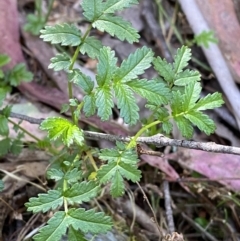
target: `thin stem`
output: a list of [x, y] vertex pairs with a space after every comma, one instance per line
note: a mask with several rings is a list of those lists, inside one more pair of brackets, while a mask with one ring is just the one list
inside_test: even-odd
[[158, 124], [162, 122], [163, 121], [156, 120], [158, 121], [155, 121], [141, 128], [137, 133], [131, 140], [127, 147], [127, 148], [131, 148], [131, 147], [135, 146], [136, 140], [147, 130], [153, 126]]
[[86, 153], [95, 171], [98, 171], [98, 168], [96, 164], [94, 159], [93, 158], [92, 153], [89, 151], [86, 152]]
[[26, 134], [28, 135], [38, 142], [42, 141], [41, 140], [26, 130], [18, 124], [13, 121], [10, 119], [7, 120], [14, 125], [18, 126], [18, 128]]
[[[68, 188], [67, 180], [64, 179], [63, 184], [63, 192], [65, 192]], [[68, 199], [64, 198], [64, 209], [67, 214], [68, 211], [68, 205], [67, 200]]]
[[47, 23], [47, 21], [51, 12], [53, 6], [54, 0], [50, 0], [50, 2], [48, 8], [47, 14], [46, 14], [44, 22]]

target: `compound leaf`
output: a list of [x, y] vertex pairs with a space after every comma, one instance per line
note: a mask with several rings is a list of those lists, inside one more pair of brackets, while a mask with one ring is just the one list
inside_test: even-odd
[[68, 240], [71, 241], [87, 241], [89, 240], [85, 239], [85, 237], [83, 233], [77, 230], [76, 230], [71, 226], [69, 227], [68, 236]]
[[27, 17], [27, 22], [24, 26], [24, 30], [33, 34], [34, 35], [38, 35], [41, 29], [44, 27], [45, 23], [45, 17], [43, 16], [41, 16], [33, 14], [28, 14]]
[[33, 237], [35, 241], [60, 241], [63, 234], [64, 235], [65, 234], [69, 225], [68, 223], [69, 219], [67, 215], [64, 211], [59, 211], [55, 213], [53, 217], [49, 219], [46, 226], [40, 228], [39, 233]]
[[48, 131], [48, 136], [50, 140], [56, 140], [57, 138], [61, 138], [64, 144], [68, 146], [69, 146], [75, 142], [79, 145], [83, 145], [84, 138], [83, 137], [83, 133], [81, 129], [80, 129], [69, 121], [63, 118], [59, 117], [53, 117], [45, 119], [41, 124], [39, 129]]
[[97, 172], [97, 178], [101, 181], [99, 182], [104, 184], [111, 180], [112, 178], [115, 174], [117, 170], [117, 163], [115, 162], [110, 162], [109, 164], [103, 165], [101, 167]]
[[91, 200], [92, 198], [96, 197], [100, 189], [100, 187], [93, 181], [87, 182], [83, 181], [85, 182], [77, 183], [76, 183], [70, 188], [64, 192], [64, 196], [70, 204], [76, 204], [74, 203], [80, 204], [83, 202], [87, 202]]
[[29, 200], [30, 201], [25, 204], [27, 208], [28, 211], [31, 211], [35, 213], [40, 212], [46, 212], [51, 209], [53, 210], [63, 205], [63, 198], [61, 193], [57, 190], [49, 190], [48, 193], [39, 194], [37, 198], [35, 197], [29, 199]]
[[70, 184], [75, 183], [80, 179], [82, 178], [82, 173], [79, 169], [78, 171], [78, 168], [73, 168], [72, 170], [68, 170], [65, 174], [64, 176], [64, 180], [65, 180]]
[[63, 179], [64, 175], [63, 171], [58, 169], [52, 168], [47, 171], [47, 175], [48, 179], [52, 179], [53, 180], [58, 181], [62, 179]]
[[188, 63], [191, 58], [191, 49], [186, 46], [182, 46], [182, 47], [178, 49], [175, 57], [174, 60], [173, 66], [175, 74], [179, 74], [188, 64]]
[[54, 57], [50, 59], [51, 63], [48, 68], [51, 69], [55, 69], [53, 70], [58, 71], [63, 70], [68, 71], [71, 64], [71, 60], [69, 56], [65, 53], [61, 54], [58, 54]]
[[100, 53], [98, 59], [99, 62], [97, 66], [97, 74], [96, 78], [97, 82], [100, 87], [106, 84], [107, 85], [109, 85], [114, 73], [115, 73], [116, 69], [117, 58], [115, 56], [115, 52], [113, 51], [108, 47], [103, 47], [100, 51]]
[[101, 116], [101, 120], [108, 120], [110, 115], [112, 114], [112, 109], [114, 105], [112, 95], [111, 90], [109, 85], [104, 85], [101, 89], [99, 86], [96, 90], [96, 107], [98, 108], [98, 112], [97, 113], [100, 118]]
[[208, 135], [212, 134], [215, 131], [216, 127], [214, 121], [212, 120], [206, 115], [199, 111], [191, 110], [193, 111], [189, 111], [185, 116], [192, 124], [197, 126], [200, 130], [204, 132]]
[[184, 137], [188, 138], [192, 137], [193, 133], [193, 128], [190, 121], [188, 119], [184, 118], [183, 114], [178, 116], [174, 116], [174, 119], [178, 127], [178, 128], [181, 132]]
[[214, 36], [214, 32], [212, 31], [204, 31], [194, 37], [194, 42], [196, 42], [198, 46], [205, 46], [203, 47], [208, 48], [210, 43], [212, 42], [213, 43], [218, 43], [218, 41]]
[[79, 209], [70, 209], [68, 212], [68, 222], [74, 229], [82, 231], [83, 233], [87, 233], [89, 232], [94, 234], [97, 233], [105, 233], [111, 229], [113, 224], [112, 223], [111, 219], [109, 216], [105, 216], [105, 214], [101, 212], [96, 213], [92, 210], [85, 211], [87, 210], [81, 208]]
[[120, 17], [111, 15], [112, 14], [103, 14], [105, 15], [101, 15], [95, 22], [93, 22], [92, 26], [103, 32], [105, 31], [109, 33], [111, 36], [115, 36], [114, 35], [122, 41], [126, 39], [129, 43], [138, 42], [139, 35], [137, 32], [137, 30], [132, 27], [130, 23], [124, 20]]
[[63, 46], [78, 46], [81, 42], [81, 33], [79, 29], [74, 25], [72, 24], [70, 25], [66, 23], [62, 23], [64, 24], [58, 24], [54, 26], [45, 26], [45, 29], [44, 29], [40, 31], [41, 33], [40, 38], [41, 38], [45, 41], [50, 42], [53, 44], [60, 44]]
[[216, 93], [210, 94], [209, 94], [203, 98], [202, 98], [198, 101], [194, 107], [194, 110], [199, 110], [197, 111], [211, 109], [216, 108], [221, 106], [224, 102], [220, 93], [214, 92]]
[[190, 83], [193, 82], [199, 81], [201, 77], [200, 73], [197, 71], [192, 71], [187, 69], [187, 70], [184, 71], [179, 73], [176, 77], [174, 83], [175, 85], [180, 86], [185, 86]]
[[158, 55], [158, 57], [153, 59], [154, 68], [158, 73], [158, 74], [164, 78], [164, 80], [168, 82], [169, 83], [173, 83], [174, 79], [174, 75], [173, 68], [172, 64], [168, 63], [167, 62], [165, 59], [161, 59]]
[[153, 52], [148, 48], [144, 46], [144, 47], [138, 49], [133, 53], [129, 55], [127, 59], [123, 61], [119, 69], [117, 70], [114, 78], [116, 82], [119, 81], [124, 82], [137, 78], [139, 74], [140, 75], [143, 74], [145, 69], [149, 68], [153, 59]]
[[81, 45], [80, 52], [83, 54], [87, 53], [88, 56], [93, 59], [97, 57], [99, 54], [99, 50], [103, 47], [101, 42], [97, 39], [94, 37], [90, 36], [85, 39], [83, 44]]
[[118, 197], [123, 195], [125, 191], [125, 188], [124, 181], [119, 171], [117, 170], [112, 181], [112, 184], [110, 190], [110, 194], [114, 197]]
[[125, 123], [130, 124], [135, 124], [139, 118], [139, 116], [138, 112], [139, 108], [136, 103], [133, 93], [129, 87], [125, 84], [117, 83], [118, 84], [114, 84], [113, 88], [117, 99], [117, 105], [120, 110], [120, 115], [123, 119], [124, 118]]
[[154, 80], [149, 80], [143, 79], [141, 80], [134, 80], [126, 82], [127, 85], [134, 91], [144, 98], [148, 100], [151, 103], [153, 103], [157, 105], [163, 104], [167, 104], [169, 97], [169, 91], [165, 86], [163, 83], [160, 83]]

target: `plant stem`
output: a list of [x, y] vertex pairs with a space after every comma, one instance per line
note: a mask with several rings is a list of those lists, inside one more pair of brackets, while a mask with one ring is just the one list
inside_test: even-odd
[[141, 128], [137, 133], [131, 140], [127, 147], [127, 148], [131, 148], [137, 144], [135, 144], [137, 139], [137, 138], [141, 136], [146, 130], [153, 126], [158, 124], [162, 122], [163, 121], [156, 120], [158, 121], [155, 121]]
[[46, 14], [44, 22], [47, 23], [47, 21], [51, 12], [53, 6], [54, 0], [50, 0], [50, 2], [48, 8], [47, 14]]
[[[64, 209], [67, 214], [68, 211], [68, 205], [67, 200], [68, 199], [64, 198]], [[68, 189], [67, 180], [64, 179], [63, 184], [63, 192], [64, 192]]]

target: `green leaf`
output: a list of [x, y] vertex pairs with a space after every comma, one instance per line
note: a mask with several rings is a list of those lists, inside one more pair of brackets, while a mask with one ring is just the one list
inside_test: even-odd
[[101, 116], [101, 120], [108, 120], [110, 116], [112, 113], [112, 109], [114, 105], [111, 91], [110, 86], [106, 85], [105, 84], [102, 88], [98, 87], [96, 90], [96, 107], [98, 108], [98, 112], [97, 113], [100, 118]]
[[114, 178], [114, 174], [115, 176], [117, 169], [118, 171], [118, 166], [116, 162], [110, 162], [109, 164], [103, 165], [101, 167], [97, 172], [97, 177], [100, 181], [100, 183], [104, 184], [113, 179], [111, 178]]
[[138, 0], [109, 0], [103, 3], [103, 8], [102, 6], [104, 13], [114, 13], [115, 11], [119, 11], [125, 8], [127, 8], [134, 4], [137, 4], [138, 2]]
[[9, 134], [8, 121], [8, 120], [5, 116], [1, 115], [0, 116], [0, 135], [7, 136]]
[[93, 22], [92, 26], [103, 32], [105, 31], [109, 33], [111, 36], [115, 36], [114, 35], [122, 41], [126, 39], [129, 43], [138, 42], [139, 37], [140, 37], [136, 29], [133, 28], [130, 23], [124, 20], [120, 17], [111, 15], [112, 14], [104, 14], [99, 17], [95, 22]]
[[212, 120], [206, 115], [198, 111], [192, 110], [193, 111], [189, 111], [185, 116], [192, 124], [197, 126], [200, 130], [204, 132], [208, 135], [212, 134], [215, 131], [216, 127], [214, 121]]
[[125, 191], [124, 181], [119, 171], [116, 171], [115, 175], [112, 181], [111, 189], [110, 190], [110, 194], [114, 197], [118, 197], [123, 195]]
[[9, 138], [4, 138], [6, 139], [0, 140], [0, 156], [4, 156], [4, 155], [8, 154], [11, 144], [11, 142]]
[[84, 139], [82, 130], [80, 129], [69, 121], [63, 118], [59, 117], [53, 117], [45, 119], [41, 124], [39, 129], [48, 131], [48, 136], [50, 140], [56, 140], [57, 138], [61, 138], [64, 144], [68, 146], [70, 146], [74, 142], [78, 144], [79, 145], [83, 145], [83, 143]]
[[103, 46], [101, 42], [101, 41], [98, 40], [94, 37], [90, 36], [85, 39], [83, 44], [81, 45], [80, 52], [83, 54], [87, 53], [88, 56], [93, 59], [99, 56], [99, 51]]
[[101, 233], [105, 233], [110, 230], [111, 230], [112, 226], [113, 225], [110, 217], [106, 216], [105, 215], [104, 213], [100, 212], [96, 213], [92, 210], [85, 211], [87, 210], [84, 209], [79, 208], [81, 209], [70, 209], [68, 212], [68, 216], [69, 224], [71, 224], [74, 229], [82, 231], [83, 233], [87, 233], [89, 232], [95, 234]]
[[162, 59], [159, 57], [153, 59], [154, 68], [158, 73], [159, 75], [163, 77], [165, 81], [169, 83], [173, 83], [174, 79], [174, 75], [173, 68], [172, 64], [168, 63], [167, 62], [165, 59]]
[[45, 23], [45, 17], [43, 16], [41, 16], [33, 14], [28, 14], [27, 17], [27, 22], [24, 26], [24, 30], [33, 34], [34, 35], [39, 35], [41, 29], [44, 27]]
[[83, 99], [84, 104], [83, 109], [84, 112], [87, 118], [88, 117], [94, 115], [96, 111], [96, 99], [94, 94], [89, 94], [91, 95], [85, 95]]
[[80, 45], [81, 41], [81, 33], [79, 29], [74, 25], [72, 24], [70, 25], [66, 23], [62, 23], [64, 24], [58, 24], [54, 26], [45, 26], [45, 29], [44, 29], [40, 31], [41, 33], [40, 38], [41, 38], [45, 41], [50, 42], [53, 44], [60, 44], [64, 46], [76, 46]]
[[11, 86], [15, 86], [15, 87], [19, 85], [20, 83], [24, 81], [25, 82], [30, 82], [33, 78], [33, 74], [31, 72], [27, 71], [26, 66], [24, 63], [19, 63], [21, 64], [17, 64], [10, 72], [9, 70], [8, 80]]
[[216, 93], [210, 94], [209, 94], [203, 98], [202, 98], [198, 101], [194, 107], [194, 110], [198, 110], [198, 111], [202, 110], [213, 109], [221, 106], [224, 102], [220, 93], [214, 92]]
[[175, 57], [174, 56], [174, 61], [173, 66], [175, 74], [179, 74], [188, 64], [188, 63], [191, 58], [191, 49], [190, 49], [186, 46], [182, 46], [181, 48], [177, 50], [177, 53]]
[[92, 22], [98, 18], [102, 13], [102, 10], [103, 4], [102, 0], [83, 0], [82, 5], [81, 3], [83, 10], [83, 14], [86, 18], [87, 19], [91, 22]]
[[74, 69], [69, 75], [69, 77], [70, 81], [71, 81], [78, 86], [83, 89], [86, 93], [90, 94], [94, 87], [94, 83], [90, 77], [84, 74], [78, 69]]
[[60, 241], [62, 236], [62, 235], [66, 234], [67, 229], [69, 225], [69, 219], [67, 215], [64, 211], [59, 211], [55, 213], [53, 217], [49, 219], [46, 226], [40, 228], [39, 233], [33, 237], [35, 241]]
[[0, 67], [1, 67], [9, 63], [11, 59], [8, 55], [4, 54], [0, 54]]
[[116, 83], [118, 84], [114, 84], [113, 88], [117, 99], [117, 105], [120, 110], [120, 115], [123, 119], [124, 118], [125, 123], [132, 125], [136, 123], [139, 119], [139, 115], [138, 113], [139, 107], [137, 106], [135, 98], [132, 91], [131, 90], [126, 84]]
[[201, 77], [200, 73], [198, 71], [194, 71], [186, 70], [182, 72], [177, 75], [175, 79], [174, 84], [178, 86], [185, 86], [190, 83], [193, 82], [199, 81]]
[[204, 31], [197, 35], [195, 35], [194, 40], [194, 42], [196, 42], [198, 46], [205, 46], [203, 47], [208, 48], [210, 43], [218, 43], [218, 38], [217, 40], [214, 36], [214, 32], [212, 30], [210, 31], [205, 31], [204, 29]]
[[78, 203], [76, 204], [80, 204], [83, 202], [87, 202], [96, 197], [100, 190], [100, 186], [95, 183], [94, 181], [86, 182], [85, 181], [80, 183], [75, 183], [70, 189], [66, 190], [63, 194], [66, 199], [68, 202], [68, 203], [72, 205]]
[[119, 69], [116, 71], [114, 79], [116, 82], [119, 81], [124, 82], [135, 79], [139, 75], [143, 74], [145, 69], [149, 68], [153, 59], [153, 52], [148, 48], [144, 46], [143, 48], [138, 49], [133, 53], [129, 55], [127, 59], [123, 61]]
[[165, 86], [163, 83], [158, 83], [158, 82], [154, 80], [149, 80], [144, 79], [140, 80], [134, 80], [126, 82], [127, 85], [134, 91], [144, 98], [148, 100], [148, 101], [157, 105], [166, 104], [168, 103], [169, 95], [170, 97], [169, 91]]
[[139, 160], [138, 161], [138, 156], [136, 153], [135, 149], [129, 149], [125, 147], [127, 146], [120, 142], [116, 142], [116, 146], [115, 148], [107, 149], [102, 149], [100, 150], [99, 159], [110, 162], [117, 162], [120, 160], [125, 163], [134, 164], [134, 163], [136, 164]]
[[4, 183], [1, 179], [0, 181], [0, 192], [2, 192], [4, 188]]
[[78, 168], [73, 168], [75, 169], [69, 170], [67, 171], [64, 176], [64, 180], [65, 180], [70, 184], [72, 184], [78, 182], [82, 177], [82, 173], [79, 169], [78, 171]]
[[11, 88], [8, 86], [4, 87], [0, 87], [0, 106], [1, 106], [3, 101], [6, 97], [7, 93], [11, 91]]
[[194, 106], [196, 101], [199, 99], [200, 95], [202, 89], [200, 83], [198, 82], [191, 82], [190, 84], [185, 87], [185, 93], [182, 97], [183, 106], [183, 110], [186, 111], [192, 109]]
[[68, 240], [71, 241], [87, 241], [89, 240], [85, 239], [85, 237], [83, 233], [77, 230], [76, 230], [71, 226], [69, 227], [68, 236]]
[[167, 134], [170, 134], [173, 128], [172, 123], [168, 120], [169, 121], [165, 121], [162, 123], [162, 127], [163, 131]]
[[181, 132], [183, 136], [187, 138], [191, 138], [193, 134], [193, 128], [190, 121], [188, 119], [184, 118], [183, 114], [178, 116], [174, 116], [174, 119], [176, 123], [178, 128]]
[[13, 154], [13, 155], [17, 155], [21, 153], [23, 146], [23, 145], [22, 141], [18, 139], [14, 139], [11, 144], [9, 152]]
[[100, 51], [100, 53], [98, 59], [99, 62], [97, 66], [97, 74], [96, 79], [99, 86], [101, 87], [106, 84], [107, 85], [109, 85], [110, 82], [113, 77], [114, 73], [115, 73], [116, 69], [117, 58], [115, 56], [115, 52], [113, 51], [108, 47], [103, 47]]
[[31, 211], [35, 213], [40, 212], [46, 212], [50, 210], [50, 209], [54, 210], [63, 205], [63, 198], [61, 192], [60, 192], [57, 190], [49, 190], [48, 193], [39, 194], [37, 198], [35, 197], [29, 199], [29, 203], [28, 201], [25, 205], [26, 206], [28, 211]]
[[183, 106], [183, 100], [182, 95], [180, 91], [173, 91], [172, 93], [172, 97], [170, 105], [171, 105], [172, 115], [174, 116], [178, 114], [183, 112], [184, 111]]
[[48, 179], [51, 179], [57, 181], [62, 180], [64, 176], [64, 174], [62, 170], [52, 168], [47, 171], [47, 175]]
[[53, 70], [58, 71], [63, 70], [68, 71], [71, 64], [71, 60], [69, 56], [65, 53], [61, 54], [58, 54], [54, 57], [50, 59], [51, 63], [48, 68], [51, 69], [55, 69]]

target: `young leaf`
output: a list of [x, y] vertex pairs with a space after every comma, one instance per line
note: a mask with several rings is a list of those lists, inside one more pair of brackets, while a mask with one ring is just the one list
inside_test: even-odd
[[33, 34], [34, 35], [38, 35], [41, 29], [44, 27], [45, 23], [45, 17], [43, 16], [41, 16], [33, 14], [28, 14], [27, 17], [27, 22], [24, 26], [24, 30]]
[[56, 139], [61, 137], [62, 140], [65, 145], [69, 146], [75, 142], [79, 145], [83, 145], [83, 143], [84, 139], [82, 130], [77, 127], [67, 120], [63, 118], [59, 117], [53, 117], [51, 118], [45, 119], [41, 124], [39, 129], [44, 130], [48, 131], [48, 136], [50, 140], [56, 140]]
[[89, 94], [91, 95], [85, 95], [83, 99], [84, 104], [83, 109], [84, 112], [87, 118], [88, 117], [94, 115], [96, 111], [96, 99], [94, 94]]
[[70, 209], [68, 212], [68, 222], [74, 229], [82, 231], [83, 233], [87, 233], [89, 232], [94, 234], [97, 233], [105, 233], [111, 229], [112, 227], [112, 222], [110, 217], [104, 215], [104, 213], [100, 212], [96, 213], [92, 210], [85, 211], [87, 210], [81, 208], [79, 209]]
[[214, 32], [212, 31], [204, 31], [194, 37], [194, 42], [196, 42], [198, 46], [205, 46], [203, 47], [208, 48], [210, 43], [218, 43], [218, 41], [214, 36]]
[[127, 8], [132, 5], [138, 3], [138, 0], [109, 0], [103, 3], [102, 11], [104, 11], [104, 13], [114, 13], [115, 11], [119, 11], [125, 8]]
[[117, 105], [120, 110], [120, 115], [123, 119], [124, 118], [125, 123], [132, 125], [136, 123], [139, 118], [139, 116], [138, 112], [139, 108], [136, 103], [136, 101], [130, 88], [125, 84], [117, 83], [118, 84], [114, 84], [113, 88], [118, 102], [117, 101]]
[[154, 68], [158, 73], [159, 75], [163, 77], [165, 81], [171, 84], [174, 80], [174, 75], [173, 68], [172, 64], [168, 63], [167, 62], [165, 59], [162, 59], [159, 57], [153, 59]]
[[99, 184], [98, 186], [95, 181], [85, 182], [85, 181], [80, 183], [75, 183], [72, 187], [64, 192], [64, 196], [68, 202], [68, 203], [72, 205], [78, 203], [76, 204], [80, 204], [83, 202], [87, 202], [96, 197], [100, 190]]
[[97, 66], [97, 74], [96, 79], [99, 86], [101, 87], [106, 84], [107, 85], [109, 85], [110, 82], [113, 77], [114, 72], [115, 74], [116, 68], [117, 59], [115, 56], [115, 52], [113, 51], [108, 47], [103, 47], [100, 51], [100, 53], [98, 59], [99, 62]]
[[185, 111], [189, 110], [193, 108], [197, 100], [199, 99], [200, 95], [202, 89], [200, 83], [198, 82], [191, 82], [190, 84], [185, 87], [185, 93], [182, 97], [182, 102], [183, 110]]
[[53, 180], [58, 181], [63, 179], [64, 175], [63, 171], [58, 169], [52, 168], [47, 171], [47, 175], [48, 179], [52, 179]]
[[182, 46], [181, 48], [177, 50], [177, 53], [174, 59], [173, 67], [174, 69], [175, 74], [179, 74], [188, 64], [188, 63], [191, 58], [191, 50], [186, 46]]
[[87, 241], [89, 240], [85, 239], [84, 234], [81, 232], [77, 230], [76, 230], [71, 226], [70, 225], [68, 232], [68, 240], [71, 241]]
[[10, 72], [9, 70], [8, 80], [11, 86], [17, 86], [22, 82], [30, 82], [33, 78], [33, 74], [31, 72], [27, 71], [26, 66], [24, 63], [19, 63], [21, 64], [17, 64]]
[[28, 201], [25, 205], [26, 206], [28, 211], [31, 211], [35, 213], [40, 212], [46, 212], [50, 210], [51, 209], [53, 210], [63, 205], [63, 198], [61, 193], [57, 190], [49, 190], [48, 193], [40, 194], [39, 194], [37, 198], [35, 197], [29, 199], [29, 203]]
[[88, 20], [91, 22], [93, 22], [95, 20], [102, 14], [102, 10], [103, 4], [102, 0], [83, 0], [82, 5], [81, 3], [83, 10], [83, 14], [86, 18]]
[[44, 29], [40, 31], [41, 33], [40, 38], [41, 38], [45, 41], [51, 42], [53, 44], [60, 44], [64, 46], [78, 46], [81, 42], [81, 33], [79, 29], [74, 25], [70, 25], [66, 23], [62, 24], [58, 24], [54, 26], [45, 26], [45, 29]]
[[210, 119], [207, 115], [204, 114], [199, 111], [197, 111], [191, 110], [193, 111], [189, 111], [185, 116], [192, 124], [197, 126], [200, 130], [204, 132], [208, 135], [212, 134], [215, 131], [216, 127], [214, 121]]
[[62, 235], [66, 234], [67, 229], [69, 225], [69, 219], [67, 215], [64, 211], [59, 211], [55, 213], [53, 217], [48, 220], [47, 225], [41, 228], [40, 229], [38, 234], [33, 237], [35, 241], [60, 241], [62, 236]]
[[98, 108], [98, 112], [97, 113], [100, 118], [101, 116], [101, 120], [108, 120], [110, 115], [112, 114], [112, 109], [114, 105], [111, 91], [110, 87], [108, 85], [104, 85], [101, 89], [99, 86], [96, 90], [96, 107]]
[[54, 57], [50, 59], [51, 63], [48, 68], [51, 69], [55, 69], [53, 70], [58, 71], [63, 70], [68, 71], [71, 64], [71, 60], [69, 56], [65, 53], [61, 54], [58, 54]]
[[133, 28], [130, 23], [124, 20], [120, 17], [111, 15], [112, 14], [104, 14], [97, 18], [97, 20], [93, 22], [92, 26], [103, 32], [105, 31], [109, 33], [111, 36], [115, 36], [114, 35], [122, 41], [126, 39], [129, 43], [138, 42], [139, 37], [140, 37], [136, 29]]
[[69, 75], [69, 79], [75, 84], [83, 89], [86, 93], [90, 94], [94, 87], [94, 83], [90, 77], [84, 74], [78, 69], [74, 69]]
[[82, 173], [79, 169], [78, 171], [78, 168], [73, 168], [72, 170], [68, 170], [65, 174], [64, 176], [64, 180], [65, 180], [70, 184], [72, 184], [78, 182], [82, 177]]
[[179, 73], [175, 78], [174, 84], [178, 86], [185, 86], [190, 83], [193, 82], [199, 81], [201, 77], [200, 73], [198, 71], [194, 71], [186, 70], [184, 71]]
[[119, 81], [124, 82], [135, 79], [139, 75], [143, 74], [145, 69], [149, 68], [153, 59], [153, 52], [148, 48], [144, 46], [143, 48], [137, 49], [134, 53], [130, 54], [128, 58], [122, 62], [120, 68], [116, 71], [114, 79], [116, 82]]
[[18, 139], [14, 139], [11, 144], [9, 152], [13, 154], [13, 155], [17, 155], [21, 153], [23, 147], [23, 143], [22, 141]]
[[11, 59], [8, 55], [2, 54], [0, 54], [0, 67], [1, 67], [9, 63]]
[[169, 91], [165, 86], [163, 83], [158, 83], [158, 82], [154, 80], [149, 80], [143, 79], [141, 80], [134, 80], [126, 82], [126, 86], [127, 85], [132, 88], [131, 89], [150, 102], [156, 104], [156, 105], [167, 104], [169, 97]]
[[196, 110], [200, 111], [201, 110], [213, 109], [221, 106], [224, 102], [220, 93], [214, 92], [216, 93], [210, 94], [209, 94], [203, 98], [200, 99], [196, 104], [193, 109]]
[[94, 37], [90, 36], [85, 39], [83, 44], [81, 45], [80, 52], [83, 54], [87, 53], [88, 56], [93, 59], [97, 57], [98, 57], [99, 53], [99, 51], [103, 46], [101, 42]]

